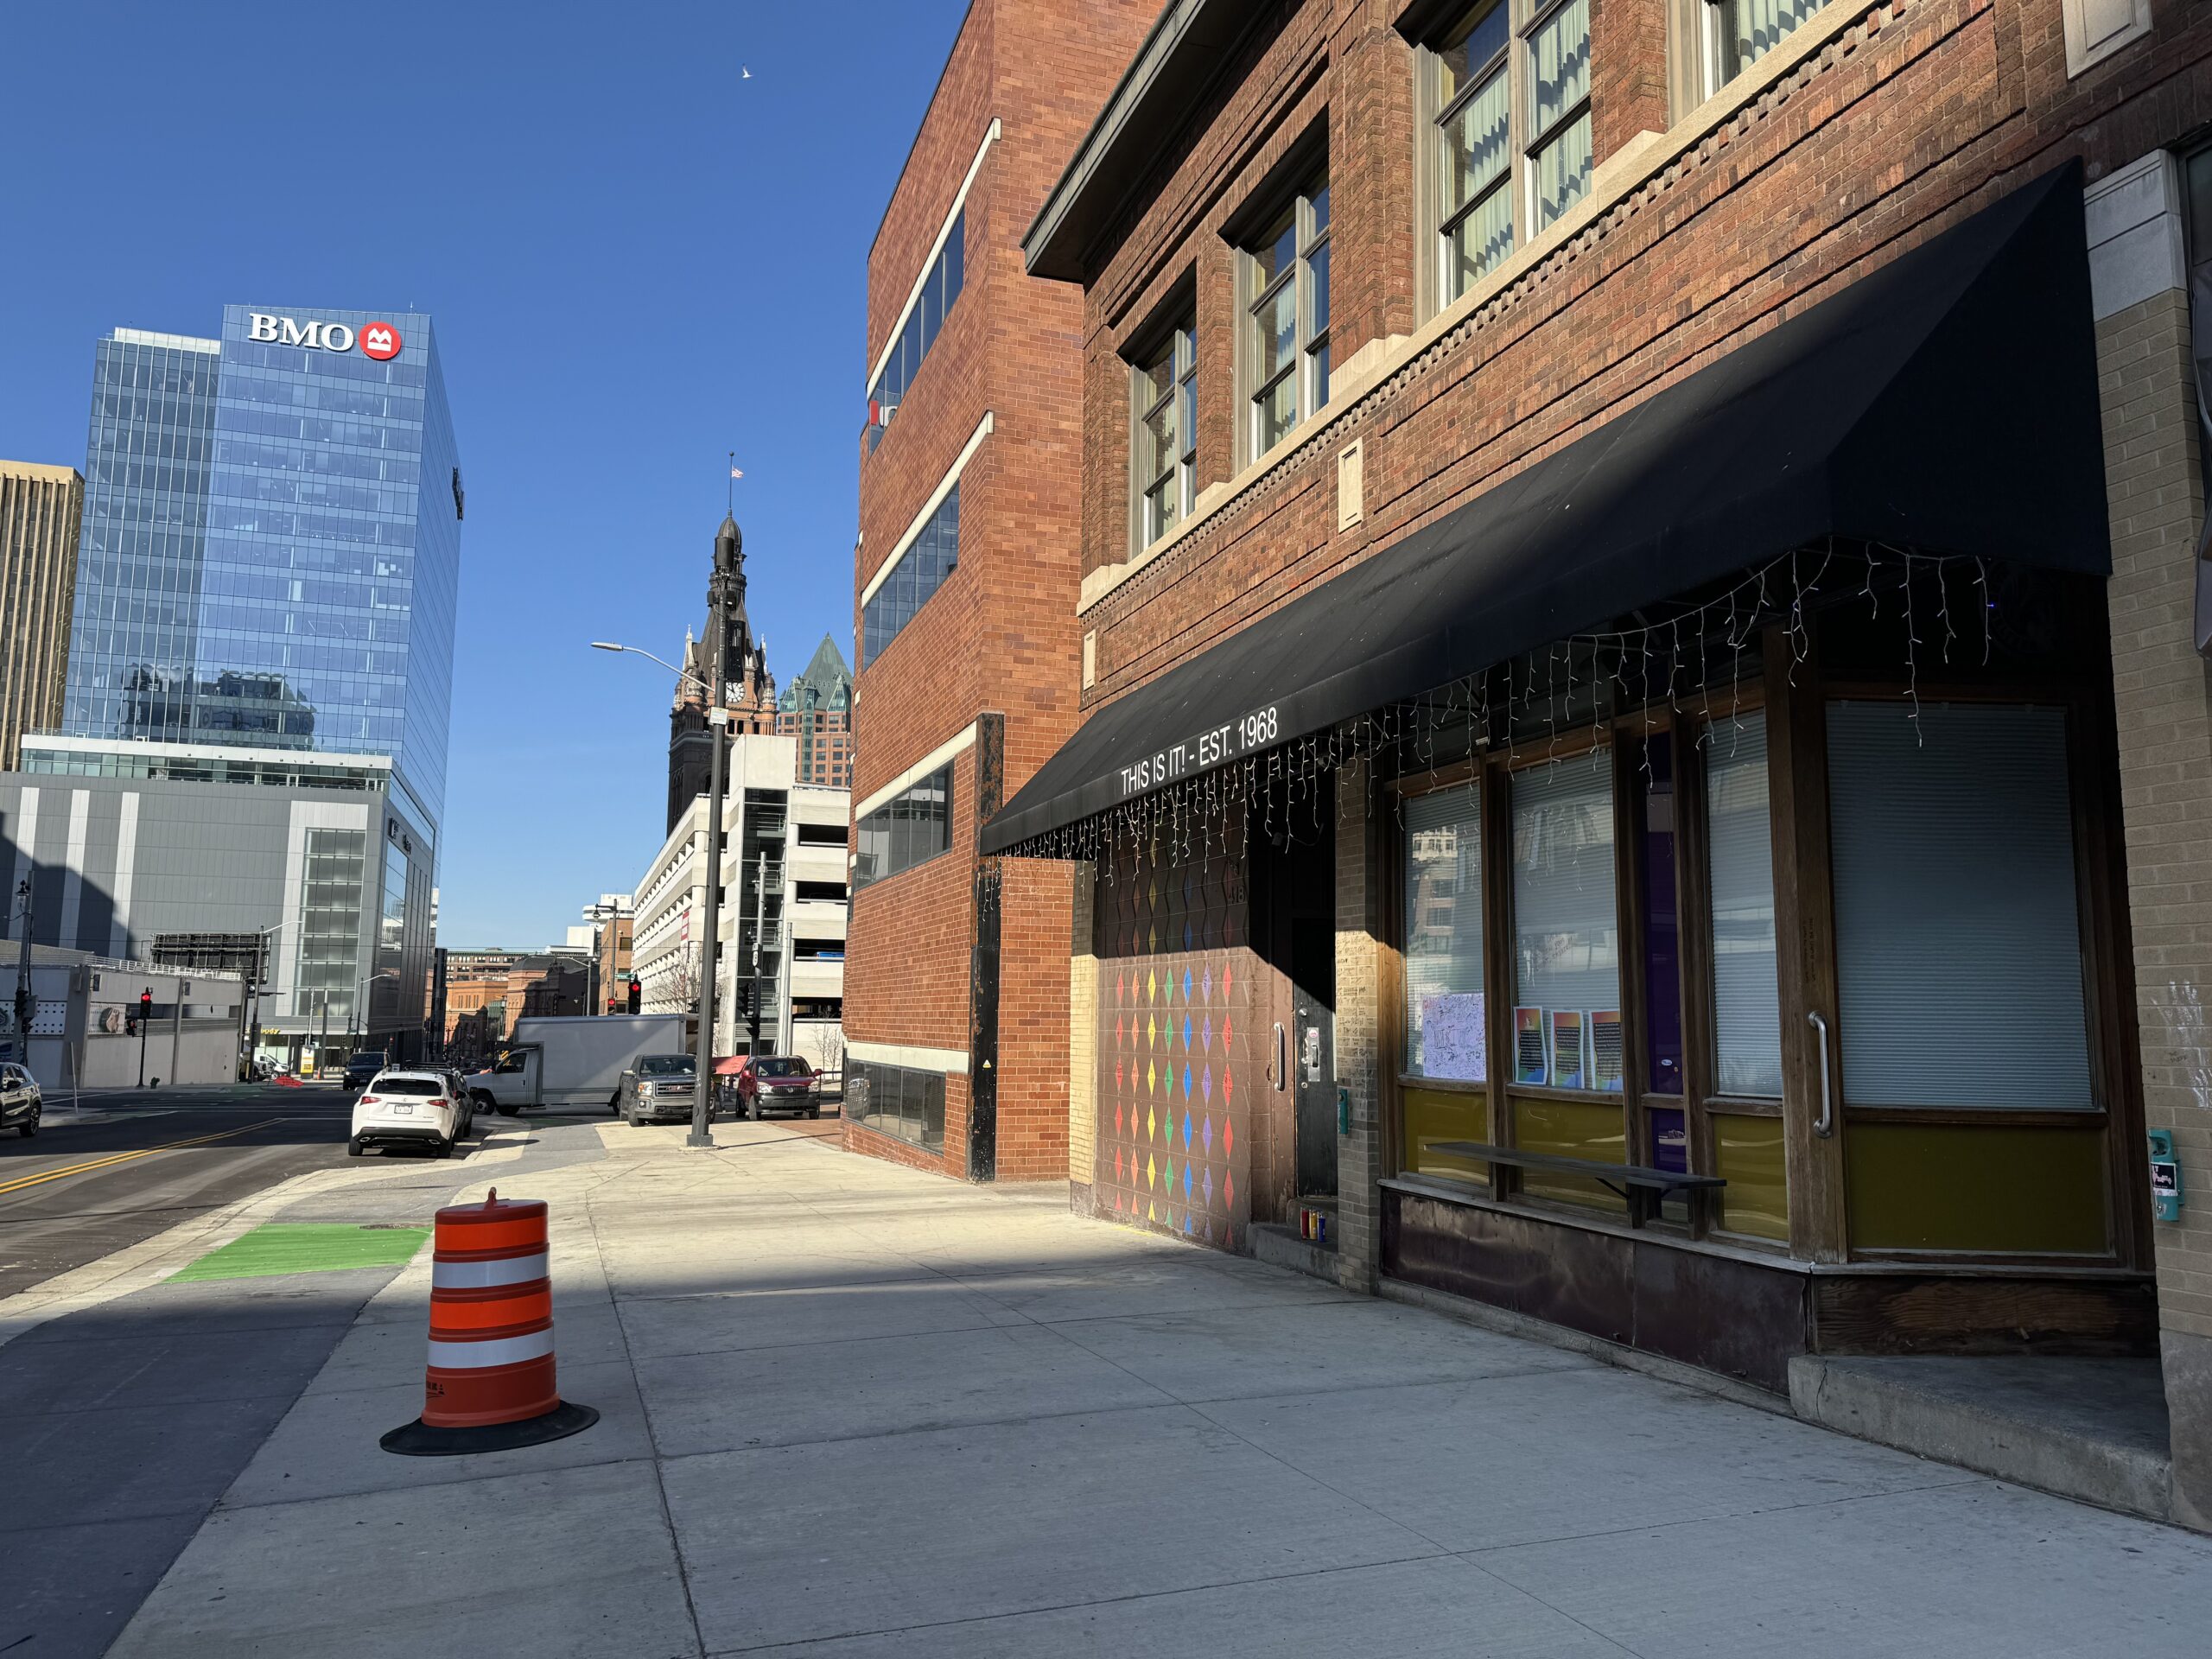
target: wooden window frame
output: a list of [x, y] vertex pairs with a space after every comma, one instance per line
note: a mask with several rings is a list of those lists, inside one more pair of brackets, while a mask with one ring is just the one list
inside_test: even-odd
[[[1717, 1173], [1716, 1118], [1781, 1119], [1789, 1224], [1786, 1241], [1729, 1230], [1719, 1224], [1726, 1205], [1691, 1205], [1688, 1225], [1656, 1217], [1643, 1230], [1820, 1264], [1854, 1261], [1937, 1269], [2149, 1268], [2147, 1210], [2128, 1150], [2142, 1138], [2133, 968], [2126, 942], [2126, 882], [2110, 677], [2094, 660], [2006, 676], [1924, 669], [1915, 683], [1826, 676], [1821, 615], [1763, 630], [1763, 667], [1675, 712], [1663, 703], [1599, 714], [1578, 728], [1483, 747], [1464, 760], [1403, 772], [1379, 786], [1393, 800], [1477, 782], [1484, 847], [1482, 884], [1491, 1077], [1480, 1084], [1415, 1077], [1406, 1071], [1405, 833], [1383, 838], [1386, 1015], [1394, 1058], [1383, 1070], [1383, 1154], [1391, 1176], [1407, 1175], [1402, 1093], [1408, 1089], [1481, 1096], [1494, 1145], [1514, 1146], [1513, 1096], [1620, 1105], [1630, 1159], [1651, 1162], [1653, 1109], [1684, 1110], [1692, 1173]], [[2094, 1109], [2079, 1110], [1853, 1107], [1842, 1085], [1826, 734], [1827, 705], [1842, 697], [1904, 702], [1919, 700], [2063, 706]], [[1611, 749], [1618, 918], [1621, 936], [1624, 1085], [1619, 1094], [1515, 1085], [1510, 1079], [1513, 938], [1510, 773], [1548, 760], [1570, 760], [1602, 743]], [[2101, 1257], [2012, 1252], [1853, 1249], [1847, 1236], [1842, 1174], [1851, 1124], [1900, 1122], [2100, 1130], [2105, 1135], [2107, 1250]], [[1703, 730], [1719, 741], [1735, 711], [1756, 709], [1766, 715], [1783, 1089], [1779, 1098], [1718, 1094], [1709, 842]], [[1681, 938], [1684, 1094], [1649, 1092], [1645, 883], [1638, 857], [1643, 823], [1634, 743], [1661, 730], [1674, 734], [1675, 869]], [[1516, 1172], [1499, 1165], [1488, 1188], [1470, 1183], [1469, 1196], [1589, 1219], [1592, 1211], [1524, 1195]], [[1815, 1135], [1821, 1087], [1809, 1012], [1826, 1017], [1835, 1134]]]

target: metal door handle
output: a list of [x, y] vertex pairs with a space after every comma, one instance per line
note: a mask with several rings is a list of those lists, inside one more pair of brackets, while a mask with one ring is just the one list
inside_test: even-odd
[[1274, 1027], [1275, 1044], [1275, 1058], [1274, 1084], [1279, 1092], [1287, 1087], [1287, 1034], [1285, 1025], [1277, 1021]]
[[1808, 1014], [1808, 1020], [1817, 1032], [1821, 1103], [1821, 1113], [1814, 1127], [1815, 1133], [1821, 1137], [1831, 1137], [1834, 1132], [1828, 1059], [1828, 1028], [1823, 1015], [1815, 1010]]

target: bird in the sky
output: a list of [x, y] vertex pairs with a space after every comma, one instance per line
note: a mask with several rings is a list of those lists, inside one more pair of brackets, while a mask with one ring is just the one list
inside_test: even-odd
[[751, 79], [749, 68], [741, 65], [741, 79]]

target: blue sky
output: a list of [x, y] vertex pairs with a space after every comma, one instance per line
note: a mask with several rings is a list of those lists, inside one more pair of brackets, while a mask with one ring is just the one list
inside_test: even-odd
[[83, 466], [94, 340], [115, 325], [212, 335], [226, 302], [424, 309], [435, 318], [468, 489], [442, 893], [441, 942], [458, 945], [556, 941], [587, 900], [631, 886], [664, 836], [668, 677], [646, 661], [590, 652], [589, 639], [612, 637], [673, 657], [704, 613], [704, 575], [734, 448], [753, 621], [786, 683], [828, 630], [849, 655], [857, 445], [863, 414], [865, 257], [964, 10], [964, 0], [869, 0], [842, 11], [769, 3], [288, 5], [78, 3], [10, 9], [0, 130], [10, 255], [0, 262], [0, 456]]

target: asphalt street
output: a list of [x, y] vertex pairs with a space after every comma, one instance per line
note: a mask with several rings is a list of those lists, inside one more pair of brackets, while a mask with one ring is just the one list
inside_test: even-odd
[[134, 1090], [86, 1096], [79, 1114], [67, 1112], [67, 1096], [50, 1098], [41, 1132], [33, 1139], [0, 1134], [0, 1296], [10, 1295], [298, 1173], [344, 1159], [351, 1099], [334, 1086], [237, 1085], [229, 1087]]

